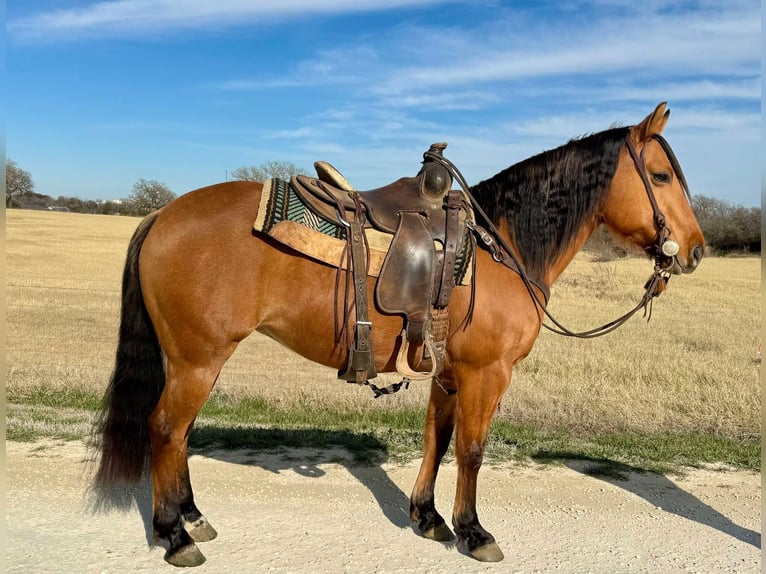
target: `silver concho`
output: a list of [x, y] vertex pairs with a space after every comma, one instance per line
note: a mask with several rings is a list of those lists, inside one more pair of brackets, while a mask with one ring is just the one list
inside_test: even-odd
[[666, 240], [663, 244], [661, 249], [663, 254], [668, 257], [672, 257], [676, 256], [679, 252], [680, 248], [679, 244], [673, 240]]

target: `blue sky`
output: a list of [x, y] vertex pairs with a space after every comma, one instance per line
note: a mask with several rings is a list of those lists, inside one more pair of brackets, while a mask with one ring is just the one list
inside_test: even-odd
[[271, 161], [290, 161], [310, 171], [313, 161], [322, 158], [336, 165], [358, 189], [371, 188], [417, 171], [422, 153], [432, 141], [448, 141], [447, 155], [474, 184], [511, 164], [580, 135], [638, 122], [666, 99], [673, 113], [665, 133], [684, 167], [693, 192], [747, 205], [760, 205], [761, 165], [761, 3], [749, 0], [676, 1], [580, 0], [515, 2], [414, 0], [82, 0], [30, 0], [6, 5], [6, 155], [31, 172], [39, 193], [97, 199], [126, 198], [138, 178], [162, 180], [177, 194], [220, 181], [236, 167]]

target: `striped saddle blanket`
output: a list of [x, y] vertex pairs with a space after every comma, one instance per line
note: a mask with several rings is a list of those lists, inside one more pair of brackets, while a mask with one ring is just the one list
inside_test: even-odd
[[[255, 231], [264, 233], [285, 245], [307, 256], [332, 266], [344, 269], [346, 265], [344, 254], [347, 244], [345, 227], [333, 221], [320, 217], [305, 204], [292, 188], [290, 182], [278, 179], [265, 180], [256, 220], [253, 227]], [[394, 235], [373, 229], [367, 229], [366, 234], [369, 247], [369, 276], [378, 277], [383, 263]], [[455, 267], [455, 285], [469, 285], [471, 280], [471, 241], [466, 237], [458, 254]]]

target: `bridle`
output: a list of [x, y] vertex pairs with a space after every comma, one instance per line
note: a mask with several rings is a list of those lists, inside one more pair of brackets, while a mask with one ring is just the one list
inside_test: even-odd
[[[494, 260], [511, 269], [519, 275], [532, 299], [554, 326], [543, 323], [542, 326], [552, 332], [565, 336], [580, 338], [593, 338], [611, 333], [642, 309], [647, 320], [651, 317], [652, 302], [664, 289], [670, 278], [670, 270], [679, 249], [678, 243], [670, 238], [671, 230], [667, 225], [665, 216], [660, 208], [655, 196], [644, 159], [645, 145], [639, 155], [628, 132], [626, 139], [626, 146], [643, 183], [653, 210], [653, 215], [657, 233], [654, 244], [647, 249], [654, 257], [654, 271], [644, 286], [645, 291], [637, 305], [620, 317], [596, 328], [580, 332], [571, 331], [556, 320], [546, 308], [549, 295], [547, 286], [531, 279], [523, 266], [491, 220], [470, 192], [470, 188], [462, 174], [452, 162], [442, 156], [428, 152], [423, 155], [446, 167], [469, 199], [475, 212], [479, 214], [486, 225], [487, 229], [474, 222], [469, 222], [468, 226], [484, 244], [491, 253]], [[654, 135], [652, 139], [659, 143], [667, 155], [673, 171], [684, 191], [687, 200], [691, 203], [688, 185], [679, 163], [668, 142], [661, 135]], [[543, 301], [534, 288], [538, 288], [543, 294]], [[664, 266], [664, 259], [670, 259], [670, 266]]]
[[[663, 255], [670, 258], [675, 257], [679, 249], [678, 243], [669, 239], [671, 231], [666, 224], [666, 219], [657, 201], [649, 179], [648, 170], [645, 163], [644, 156], [646, 144], [639, 155], [629, 134], [626, 140], [626, 146], [643, 183], [652, 207], [654, 220], [658, 231], [655, 243], [650, 249], [655, 258], [656, 265], [661, 265], [661, 260]], [[665, 152], [684, 192], [687, 199], [691, 204], [691, 199], [686, 180], [675, 155], [666, 140], [661, 135], [654, 135], [653, 139], [659, 143]]]

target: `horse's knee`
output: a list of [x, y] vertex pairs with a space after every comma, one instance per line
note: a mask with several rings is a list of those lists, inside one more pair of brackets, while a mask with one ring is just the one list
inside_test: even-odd
[[483, 462], [484, 446], [475, 441], [467, 446], [459, 457], [458, 464], [467, 470], [473, 472], [478, 472]]

